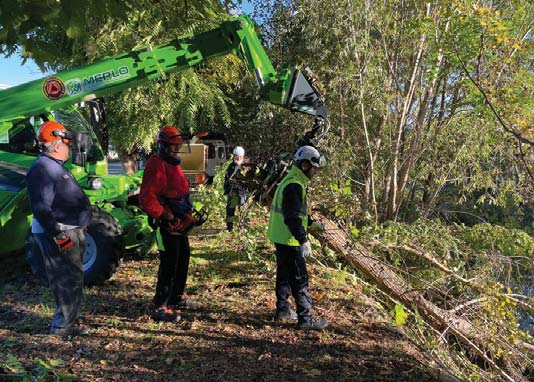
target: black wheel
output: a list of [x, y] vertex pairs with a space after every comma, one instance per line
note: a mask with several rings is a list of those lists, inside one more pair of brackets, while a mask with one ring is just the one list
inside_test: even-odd
[[44, 286], [48, 286], [48, 281], [45, 268], [42, 254], [40, 248], [37, 243], [30, 231], [27, 236], [25, 242], [25, 256], [26, 260], [30, 266], [33, 274], [36, 278], [39, 284]]
[[85, 236], [86, 240], [85, 252], [83, 258], [84, 284], [89, 286], [101, 284], [115, 273], [124, 253], [122, 238], [122, 230], [111, 214], [95, 206], [92, 206], [92, 219]]
[[[114, 218], [110, 214], [95, 206], [92, 206], [92, 219], [85, 236], [86, 242], [83, 258], [84, 284], [88, 286], [101, 284], [115, 273], [123, 255], [122, 230]], [[34, 274], [43, 285], [48, 285], [42, 254], [39, 247], [30, 233], [26, 240], [26, 245], [25, 256]]]

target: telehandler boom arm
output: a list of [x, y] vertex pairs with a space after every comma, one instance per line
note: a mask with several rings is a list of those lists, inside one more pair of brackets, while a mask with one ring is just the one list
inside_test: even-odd
[[216, 57], [232, 53], [241, 58], [249, 71], [253, 73], [259, 87], [260, 96], [265, 100], [288, 109], [316, 116], [321, 119], [327, 119], [327, 112], [322, 95], [315, 85], [312, 72], [303, 73], [293, 68], [284, 68], [277, 74], [254, 29], [254, 25], [247, 15], [242, 15], [223, 22], [219, 28], [192, 36], [181, 36], [165, 44], [154, 46], [146, 46], [85, 66], [59, 72], [51, 76], [14, 87], [0, 92], [0, 135], [8, 130], [14, 121], [65, 107], [86, 100], [118, 92], [125, 89], [141, 85], [150, 80], [165, 78], [168, 74], [187, 69]]

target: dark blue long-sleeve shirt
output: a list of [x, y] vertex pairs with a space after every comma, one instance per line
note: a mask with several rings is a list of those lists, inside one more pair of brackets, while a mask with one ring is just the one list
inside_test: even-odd
[[47, 234], [56, 235], [63, 230], [61, 224], [70, 226], [83, 227], [87, 226], [91, 219], [91, 206], [88, 198], [76, 181], [72, 174], [65, 168], [62, 161], [51, 157], [45, 154], [40, 154], [29, 170], [26, 179], [30, 205], [33, 214]]
[[[302, 208], [303, 201], [302, 198], [302, 185], [295, 183], [290, 183], [283, 189], [282, 208], [282, 213], [284, 217], [284, 222], [288, 227], [290, 232], [301, 245], [307, 241], [307, 233], [303, 226], [299, 215]], [[311, 216], [308, 216], [308, 226], [312, 224]]]
[[232, 162], [228, 167], [225, 174], [223, 189], [224, 187], [224, 195], [228, 195], [234, 192], [238, 194], [240, 190], [240, 186], [233, 184], [230, 183], [231, 179], [236, 175], [236, 173], [240, 171], [241, 167], [241, 165], [234, 162]]

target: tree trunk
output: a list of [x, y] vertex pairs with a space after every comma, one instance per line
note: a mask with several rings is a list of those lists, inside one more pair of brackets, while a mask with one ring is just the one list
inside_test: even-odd
[[132, 153], [120, 153], [120, 157], [125, 170], [126, 174], [134, 174], [138, 169], [137, 161], [139, 156], [135, 153], [131, 154]]

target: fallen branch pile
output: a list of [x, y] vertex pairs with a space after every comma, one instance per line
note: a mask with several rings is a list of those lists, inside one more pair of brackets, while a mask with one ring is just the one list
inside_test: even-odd
[[[396, 272], [394, 267], [380, 259], [368, 249], [352, 240], [349, 234], [338, 227], [335, 223], [324, 216], [315, 213], [313, 218], [322, 222], [325, 226], [325, 232], [312, 234], [322, 243], [333, 250], [347, 262], [366, 276], [384, 292], [407, 307], [416, 310], [425, 322], [437, 331], [441, 332], [440, 338], [446, 340], [449, 344], [463, 348], [467, 354], [476, 354], [478, 358], [477, 363], [498, 373], [503, 381], [517, 382], [528, 381], [524, 374], [525, 349], [532, 345], [519, 346], [511, 344], [504, 354], [496, 354], [487, 345], [490, 341], [490, 335], [481, 328], [471, 322], [469, 318], [460, 315], [456, 309], [445, 310], [423, 296], [420, 290], [414, 288], [401, 276]], [[428, 254], [417, 253], [426, 259], [430, 265], [449, 275], [454, 273]], [[459, 276], [454, 276], [462, 282], [468, 284], [472, 281]], [[527, 362], [532, 369], [532, 361], [527, 357]]]

